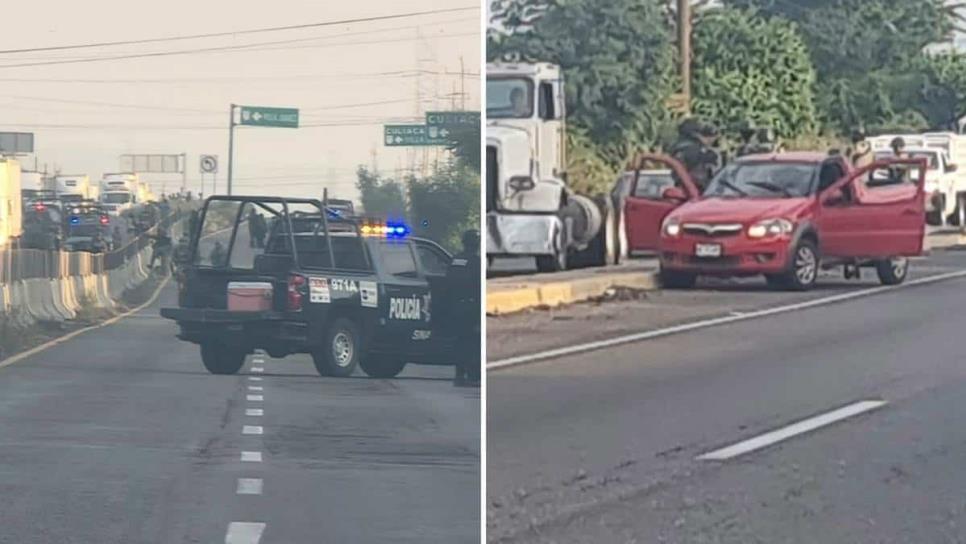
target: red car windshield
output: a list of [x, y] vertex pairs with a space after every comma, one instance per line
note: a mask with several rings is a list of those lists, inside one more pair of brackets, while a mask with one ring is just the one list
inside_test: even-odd
[[702, 196], [706, 197], [743, 198], [798, 198], [810, 195], [814, 189], [818, 165], [810, 163], [776, 162], [741, 162], [730, 164], [721, 170], [712, 180]]

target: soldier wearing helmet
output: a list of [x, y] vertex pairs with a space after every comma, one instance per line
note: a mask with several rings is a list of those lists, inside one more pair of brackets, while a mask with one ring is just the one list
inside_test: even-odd
[[671, 148], [670, 153], [673, 157], [682, 163], [696, 185], [703, 191], [717, 170], [720, 166], [720, 157], [713, 147], [719, 136], [716, 128], [711, 125], [703, 124], [692, 117], [683, 121], [678, 129], [679, 137], [676, 143]]

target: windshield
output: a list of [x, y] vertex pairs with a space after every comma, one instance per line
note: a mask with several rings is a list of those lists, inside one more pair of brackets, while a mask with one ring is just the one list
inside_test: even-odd
[[524, 78], [488, 78], [486, 86], [486, 113], [488, 118], [530, 118], [533, 113], [533, 82]]
[[763, 198], [786, 198], [803, 197], [811, 194], [818, 166], [812, 163], [743, 162], [731, 164], [721, 170], [713, 179], [703, 196]]
[[[937, 170], [939, 166], [938, 154], [936, 152], [926, 151], [907, 151], [906, 153], [909, 158], [925, 158], [928, 163], [928, 170]], [[878, 152], [874, 155], [876, 161], [896, 158], [895, 155], [890, 151], [886, 151], [884, 152]]]
[[130, 194], [126, 193], [106, 193], [103, 198], [103, 202], [111, 204], [125, 204], [130, 202]]

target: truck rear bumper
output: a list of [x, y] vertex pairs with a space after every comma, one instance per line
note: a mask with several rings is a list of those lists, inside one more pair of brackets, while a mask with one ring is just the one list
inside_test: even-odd
[[487, 217], [486, 240], [487, 244], [486, 249], [487, 255], [513, 255], [520, 256], [551, 255], [557, 252], [554, 242], [558, 233], [562, 228], [562, 223], [556, 215], [548, 214], [506, 214], [488, 213]]
[[255, 349], [264, 349], [277, 357], [290, 353], [301, 353], [309, 350], [311, 341], [307, 322], [287, 319], [285, 315], [275, 312], [244, 312], [210, 309], [182, 308], [161, 308], [161, 316], [178, 322], [180, 331], [177, 337], [182, 340], [198, 344], [206, 342], [217, 342], [239, 347], [249, 352]]

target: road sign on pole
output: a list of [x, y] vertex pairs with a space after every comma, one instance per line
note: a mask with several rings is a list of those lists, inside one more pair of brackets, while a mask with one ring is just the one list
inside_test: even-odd
[[474, 126], [479, 127], [481, 123], [481, 116], [480, 112], [472, 111], [432, 111], [426, 113], [426, 126], [433, 126], [458, 127], [469, 127]]
[[447, 145], [451, 143], [449, 138], [450, 132], [446, 127], [428, 127], [424, 125], [384, 125], [384, 142], [386, 146], [436, 146]]
[[218, 159], [217, 155], [200, 155], [200, 173], [205, 174], [214, 174], [218, 172]]
[[249, 126], [279, 127], [286, 128], [298, 128], [299, 122], [299, 110], [294, 108], [259, 107], [253, 106], [241, 106], [240, 120], [239, 124]]

